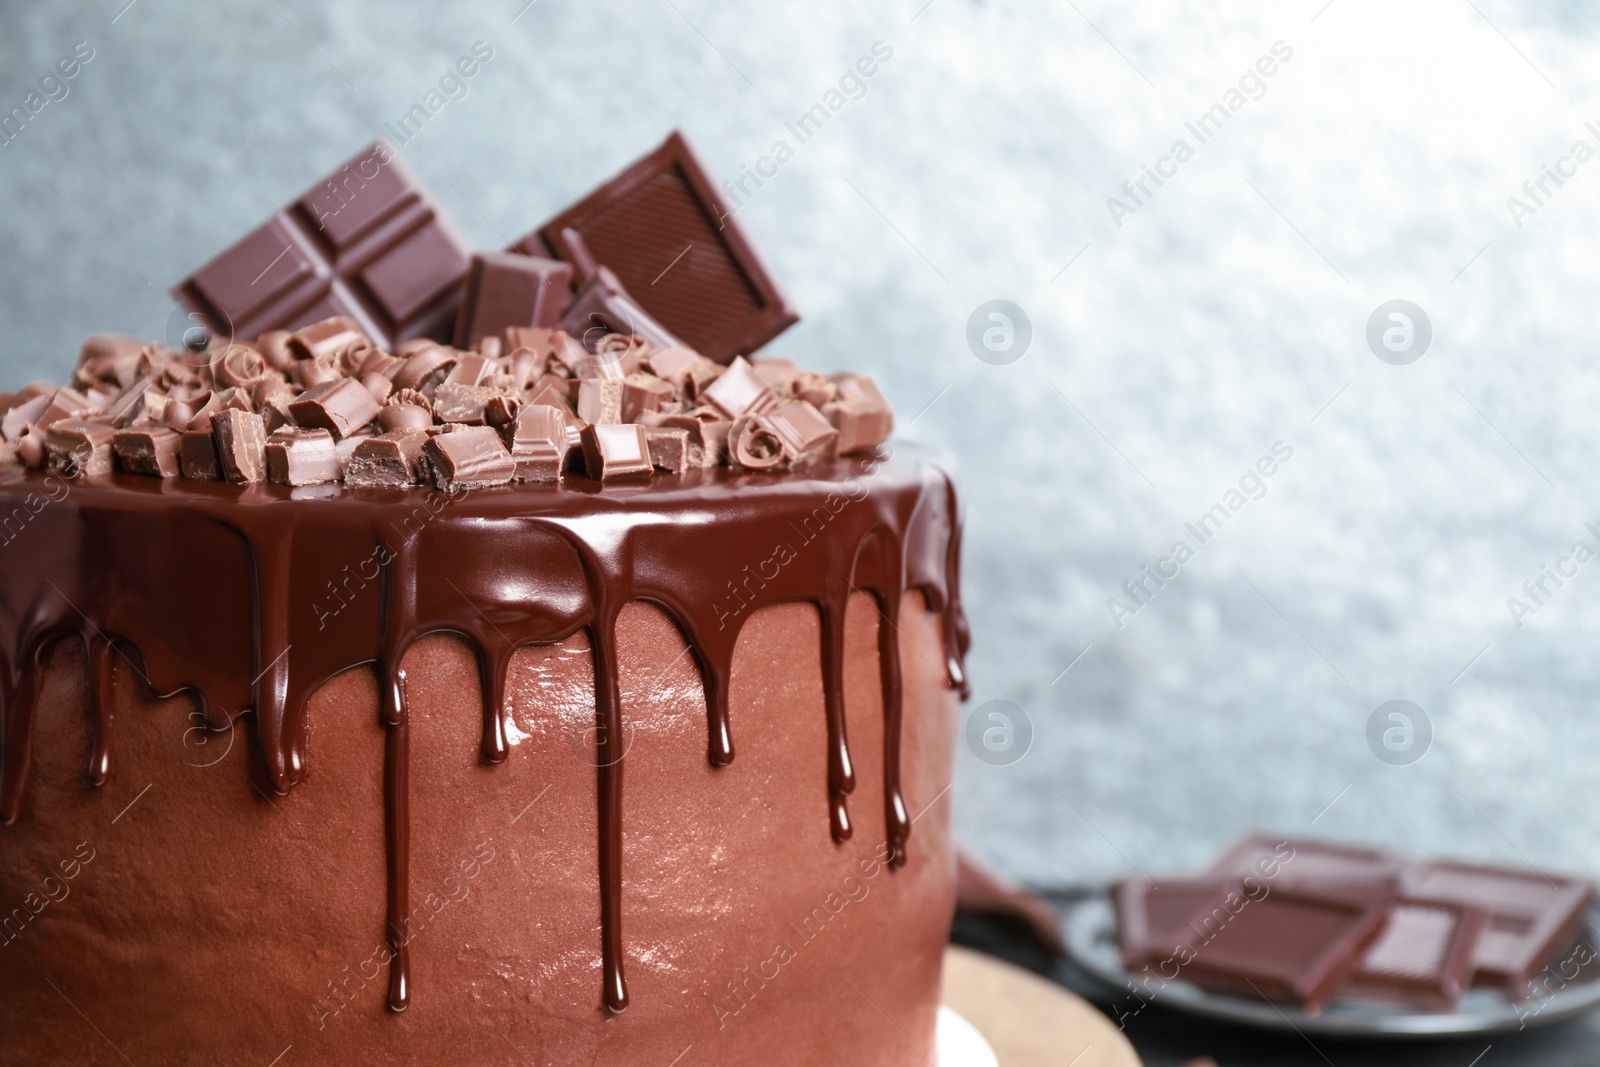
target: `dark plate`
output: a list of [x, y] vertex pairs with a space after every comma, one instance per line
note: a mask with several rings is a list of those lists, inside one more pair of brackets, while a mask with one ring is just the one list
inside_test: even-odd
[[[1439, 1037], [1504, 1033], [1540, 1026], [1581, 1015], [1600, 1007], [1600, 954], [1592, 947], [1600, 942], [1600, 911], [1594, 911], [1579, 943], [1589, 948], [1583, 957], [1592, 960], [1568, 983], [1549, 976], [1540, 995], [1518, 1003], [1496, 990], [1472, 989], [1450, 1013], [1425, 1013], [1381, 1002], [1335, 999], [1318, 1015], [1308, 1015], [1295, 1006], [1206, 990], [1179, 978], [1163, 985], [1148, 1002], [1193, 1015], [1266, 1029], [1311, 1035]], [[1115, 915], [1109, 899], [1097, 895], [1067, 906], [1064, 922], [1064, 941], [1070, 959], [1113, 990], [1126, 991], [1137, 978], [1124, 968], [1117, 945]]]

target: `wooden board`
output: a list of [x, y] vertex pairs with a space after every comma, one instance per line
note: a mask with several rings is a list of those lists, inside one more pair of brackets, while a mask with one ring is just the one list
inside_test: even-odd
[[1140, 1067], [1140, 1059], [1122, 1033], [1100, 1012], [1070, 992], [1024, 970], [972, 950], [951, 946], [944, 957], [943, 1002], [971, 1022], [991, 1044], [1002, 1067]]

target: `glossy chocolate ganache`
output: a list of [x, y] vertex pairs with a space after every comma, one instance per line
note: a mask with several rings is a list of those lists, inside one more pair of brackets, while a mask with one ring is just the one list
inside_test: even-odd
[[[852, 595], [866, 593], [876, 605], [884, 729], [882, 833], [889, 867], [905, 863], [913, 822], [900, 788], [902, 690], [900, 614], [903, 597], [916, 591], [941, 619], [947, 684], [965, 690], [962, 657], [969, 641], [958, 593], [959, 519], [953, 482], [936, 452], [887, 442], [888, 413], [873, 411], [870, 381], [806, 375], [784, 360], [713, 368], [655, 357], [679, 377], [655, 377], [648, 347], [621, 341], [610, 350], [634, 368], [601, 380], [549, 373], [540, 402], [526, 403], [536, 378], [503, 388], [498, 426], [484, 416], [492, 395], [455, 423], [440, 417], [439, 393], [469, 353], [419, 346], [384, 365], [358, 344], [338, 354], [357, 389], [362, 361], [390, 371], [423, 354], [434, 366], [403, 402], [431, 414], [394, 432], [379, 422], [327, 432], [338, 459], [331, 480], [293, 485], [293, 462], [264, 463], [270, 441], [296, 442], [339, 423], [323, 406], [250, 399], [250, 385], [222, 386], [222, 358], [140, 350], [138, 372], [108, 359], [104, 341], [85, 352], [94, 388], [11, 395], [2, 406], [35, 416], [9, 439], [0, 470], [0, 822], [26, 819], [37, 688], [50, 648], [63, 638], [83, 641], [91, 679], [89, 782], [103, 786], [117, 765], [112, 670], [122, 656], [159, 696], [190, 692], [210, 731], [230, 731], [248, 716], [253, 775], [263, 789], [282, 796], [315, 773], [306, 704], [316, 690], [345, 669], [371, 663], [378, 678], [385, 751], [383, 799], [387, 852], [388, 1006], [402, 1012], [413, 997], [405, 917], [411, 913], [408, 681], [402, 658], [426, 634], [458, 634], [476, 653], [483, 694], [481, 761], [498, 764], [508, 756], [506, 674], [515, 650], [586, 635], [593, 657], [602, 1004], [613, 1013], [628, 1007], [623, 928], [626, 732], [614, 630], [625, 604], [650, 601], [675, 621], [700, 672], [706, 707], [706, 759], [719, 769], [735, 762], [738, 724], [729, 720], [729, 679], [743, 622], [770, 605], [801, 600], [817, 609], [828, 750], [816, 808], [840, 843], [856, 830], [849, 802], [856, 780], [844, 709], [845, 612]], [[215, 478], [135, 474], [121, 450], [129, 430], [181, 446], [199, 432], [220, 459]], [[558, 458], [551, 480], [472, 479], [471, 471], [515, 469], [520, 416], [545, 405], [559, 430], [541, 441]], [[568, 398], [589, 380], [619, 381], [666, 399], [656, 410], [635, 408], [628, 423], [588, 423]], [[400, 484], [354, 484], [347, 471], [363, 442], [384, 438]], [[642, 449], [647, 471], [619, 477], [603, 434], [614, 427]], [[685, 412], [664, 459], [651, 465], [648, 430], [673, 429], [662, 408]], [[513, 361], [500, 350], [471, 372], [492, 389]], [[737, 395], [718, 406], [712, 387], [729, 373], [745, 375]], [[440, 448], [455, 434], [473, 434], [494, 455]], [[537, 356], [548, 367], [560, 342], [546, 335]], [[163, 357], [184, 365], [152, 388]], [[787, 406], [810, 438], [771, 415]]]

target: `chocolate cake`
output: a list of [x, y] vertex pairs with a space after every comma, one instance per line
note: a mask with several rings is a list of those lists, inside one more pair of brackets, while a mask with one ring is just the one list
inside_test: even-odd
[[948, 794], [967, 634], [958, 589], [959, 513], [948, 464], [937, 452], [889, 441], [893, 415], [870, 378], [808, 373], [787, 359], [707, 358], [659, 324], [688, 322], [700, 277], [712, 288], [763, 270], [742, 232], [726, 271], [727, 238], [691, 248], [702, 267], [668, 294], [634, 298], [619, 212], [649, 212], [680, 183], [716, 223], [737, 228], [677, 137], [642, 207], [616, 192], [602, 263], [459, 255], [454, 231], [386, 145], [375, 146], [178, 288], [209, 332], [185, 345], [90, 337], [69, 386], [31, 383], [0, 404], [0, 1064], [654, 1063], [921, 1064], [933, 1059], [941, 957], [955, 897]]

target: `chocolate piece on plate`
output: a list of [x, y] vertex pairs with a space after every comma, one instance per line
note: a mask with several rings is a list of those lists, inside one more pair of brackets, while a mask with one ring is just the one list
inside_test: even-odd
[[496, 430], [487, 426], [464, 426], [453, 432], [436, 434], [428, 439], [425, 445], [425, 453], [437, 488], [449, 492], [507, 484], [515, 474], [515, 463]]
[[1210, 878], [1241, 878], [1252, 874], [1282, 886], [1313, 886], [1321, 888], [1342, 884], [1393, 886], [1403, 866], [1402, 858], [1390, 852], [1324, 842], [1253, 835], [1234, 843], [1204, 874]]
[[1174, 878], [1164, 877], [1155, 885], [1141, 877], [1127, 879], [1115, 885], [1112, 891], [1112, 901], [1117, 917], [1119, 947], [1125, 965], [1136, 966], [1161, 959], [1173, 940], [1181, 931], [1185, 922], [1200, 904], [1213, 898], [1220, 889], [1217, 879]]
[[1358, 964], [1337, 995], [1401, 1003], [1418, 1011], [1437, 1012], [1452, 1011], [1471, 984], [1477, 942], [1488, 921], [1488, 914], [1479, 908], [1407, 899], [1390, 899], [1384, 904], [1385, 914], [1379, 933], [1361, 954]]
[[181, 434], [160, 424], [120, 430], [113, 439], [113, 447], [122, 470], [131, 473], [167, 478], [178, 477], [181, 473], [180, 452]]
[[1474, 954], [1474, 984], [1505, 989], [1515, 1000], [1528, 996], [1529, 984], [1557, 954], [1568, 946], [1579, 929], [1596, 892], [1594, 884], [1586, 879], [1454, 862], [1432, 861], [1408, 865], [1399, 876], [1400, 889], [1407, 897], [1480, 908], [1489, 914], [1487, 926], [1478, 937]]
[[550, 253], [577, 265], [586, 257], [571, 238], [577, 236], [593, 261], [610, 267], [631, 294], [655, 320], [694, 349], [723, 364], [738, 354], [752, 352], [799, 319], [763, 262], [736, 215], [683, 135], [675, 130], [662, 145], [518, 242], [515, 249], [535, 256]]
[[512, 252], [478, 252], [471, 257], [454, 336], [455, 347], [468, 348], [511, 327], [549, 328], [556, 325], [568, 300], [573, 268], [566, 262]]
[[269, 480], [275, 483], [298, 487], [337, 481], [341, 473], [337, 445], [332, 435], [326, 429], [284, 429], [267, 438], [266, 455]]
[[172, 295], [202, 318], [213, 334], [248, 338], [279, 329], [293, 330], [337, 315], [348, 316], [381, 348], [389, 349], [402, 340], [422, 336], [445, 338], [453, 326], [470, 255], [469, 247], [391, 145], [379, 140], [314, 186], [295, 203], [279, 212], [175, 287]]
[[1248, 897], [1244, 886], [1225, 886], [1200, 904], [1169, 939], [1162, 956], [1175, 958], [1183, 977], [1198, 984], [1250, 996], [1296, 1002], [1309, 1014], [1316, 1014], [1358, 964], [1362, 953], [1382, 924], [1386, 908], [1377, 900], [1314, 895], [1273, 887], [1267, 896]]
[[581, 438], [587, 477], [603, 481], [626, 476], [650, 474], [653, 469], [645, 427], [637, 424], [593, 425], [583, 428]]

